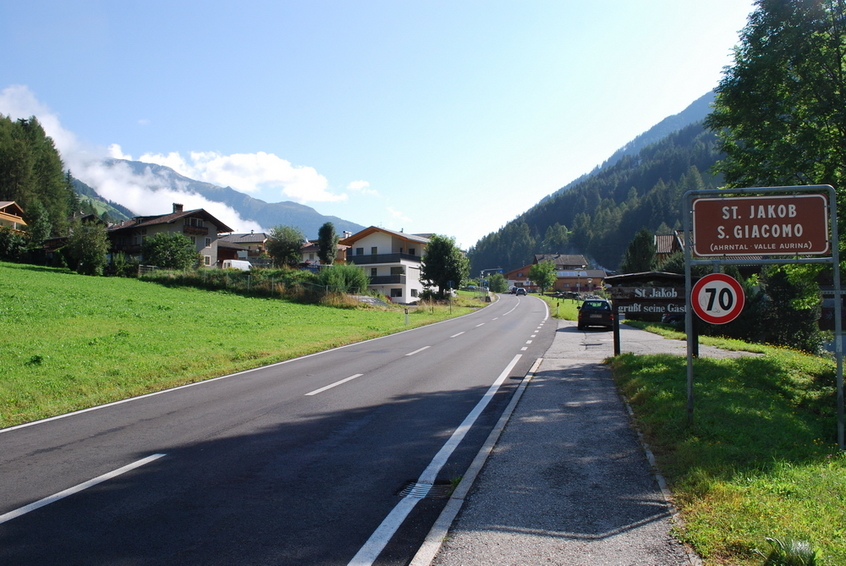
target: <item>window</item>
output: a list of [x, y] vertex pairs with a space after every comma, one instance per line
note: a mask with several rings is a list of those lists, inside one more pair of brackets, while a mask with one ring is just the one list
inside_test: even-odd
[[404, 266], [397, 266], [399, 267], [394, 266], [396, 267], [391, 267], [391, 275], [404, 275], [405, 271]]
[[211, 257], [207, 255], [204, 255], [204, 265], [206, 266], [210, 266], [211, 264]]
[[358, 247], [360, 248], [356, 248], [356, 255], [364, 255], [364, 248], [362, 247]]
[[371, 277], [377, 277], [377, 268], [373, 267], [375, 268], [371, 268]]
[[414, 254], [415, 256], [415, 248], [409, 248], [408, 253], [413, 256]]
[[205, 238], [205, 246], [208, 247], [211, 245], [211, 238]]
[[416, 297], [418, 296], [418, 292], [417, 289], [411, 289], [411, 293], [410, 291], [411, 297]]
[[377, 246], [373, 246], [372, 248], [371, 246], [371, 254], [373, 255], [377, 255], [378, 251], [378, 247]]
[[395, 298], [402, 297], [402, 289], [400, 288], [393, 288], [392, 287], [390, 297]]

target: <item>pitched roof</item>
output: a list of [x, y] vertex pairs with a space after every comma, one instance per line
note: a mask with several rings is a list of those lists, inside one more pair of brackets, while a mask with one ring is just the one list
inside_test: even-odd
[[0, 212], [13, 216], [22, 217], [24, 211], [16, 202], [12, 201], [0, 201]]
[[357, 241], [376, 232], [382, 232], [407, 241], [425, 245], [429, 243], [429, 238], [421, 235], [408, 234], [403, 232], [397, 232], [390, 230], [373, 226], [371, 226], [349, 237], [340, 240], [340, 244], [351, 246]]
[[140, 228], [165, 224], [172, 224], [181, 219], [188, 217], [198, 217], [215, 225], [218, 232], [232, 232], [233, 230], [215, 217], [203, 209], [195, 209], [187, 211], [179, 211], [168, 214], [152, 216], [140, 216], [114, 225], [108, 230], [112, 232], [120, 230]]
[[539, 263], [545, 261], [551, 261], [557, 266], [574, 266], [585, 267], [588, 263], [584, 256], [580, 254], [571, 255], [567, 254], [535, 254], [533, 263]]
[[229, 234], [218, 238], [228, 242], [241, 244], [260, 243], [264, 243], [269, 237], [267, 233], [261, 232], [250, 232], [252, 233]]

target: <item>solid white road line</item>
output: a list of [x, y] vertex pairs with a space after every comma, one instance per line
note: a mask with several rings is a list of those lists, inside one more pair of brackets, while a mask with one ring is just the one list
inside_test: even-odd
[[30, 512], [60, 500], [130, 471], [165, 456], [165, 454], [155, 454], [145, 458], [88, 481], [82, 483], [30, 504], [7, 513], [0, 515], [0, 524], [4, 523]]
[[412, 356], [425, 350], [430, 348], [430, 346], [426, 346], [419, 349], [409, 353], [405, 354], [406, 357], [411, 356]]
[[414, 489], [400, 501], [384, 520], [350, 562], [348, 566], [371, 566], [405, 519], [421, 499], [425, 498], [434, 483], [438, 473], [498, 390], [522, 356], [518, 353], [502, 372], [478, 403], [435, 456], [419, 478]]
[[429, 566], [440, 549], [442, 544], [447, 538], [448, 531], [464, 502], [478, 475], [486, 462], [527, 387], [537, 372], [543, 359], [539, 357], [529, 371], [523, 378], [508, 406], [503, 413], [482, 447], [451, 496], [449, 501], [430, 531], [421, 547], [408, 566]]
[[310, 396], [316, 395], [325, 391], [333, 388], [342, 384], [350, 381], [362, 376], [364, 374], [356, 374], [349, 377], [333, 383], [324, 387], [318, 389], [310, 392], [305, 395]]

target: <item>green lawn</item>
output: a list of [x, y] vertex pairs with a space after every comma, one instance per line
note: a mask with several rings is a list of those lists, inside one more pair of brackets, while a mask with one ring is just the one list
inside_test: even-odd
[[282, 299], [251, 298], [228, 293], [169, 287], [133, 279], [80, 276], [66, 271], [0, 262], [0, 423], [0, 428], [287, 359], [349, 343], [383, 335], [470, 312], [469, 301], [453, 301], [453, 306], [411, 309], [408, 326], [403, 308], [341, 308], [293, 303]]

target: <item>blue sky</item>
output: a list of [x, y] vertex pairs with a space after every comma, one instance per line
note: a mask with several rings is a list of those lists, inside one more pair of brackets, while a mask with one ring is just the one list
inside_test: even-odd
[[145, 2], [31, 0], [0, 2], [0, 113], [14, 117], [39, 116], [74, 175], [140, 214], [166, 213], [177, 197], [188, 207], [205, 206], [237, 230], [264, 229], [200, 199], [150, 189], [150, 180], [131, 179], [98, 166], [98, 158], [114, 156], [167, 164], [186, 176], [234, 188], [271, 203], [290, 199], [360, 224], [451, 236], [465, 249], [610, 156], [617, 149], [665, 117], [679, 112], [717, 84], [753, 4], [747, 0], [465, 1], [221, 1], [149, 0]]

